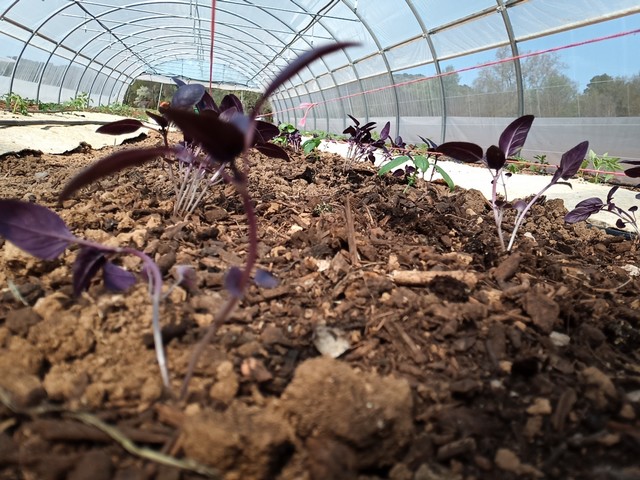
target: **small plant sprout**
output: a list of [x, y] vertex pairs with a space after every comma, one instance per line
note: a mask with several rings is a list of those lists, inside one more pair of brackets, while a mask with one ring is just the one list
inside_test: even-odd
[[[202, 353], [217, 331], [238, 305], [248, 286], [257, 260], [258, 250], [258, 235], [256, 215], [248, 187], [248, 170], [241, 168], [237, 162], [238, 157], [245, 156], [250, 148], [254, 147], [265, 154], [280, 155], [283, 149], [266, 141], [279, 134], [276, 126], [256, 120], [267, 98], [285, 82], [313, 61], [327, 54], [349, 47], [353, 43], [335, 43], [315, 48], [301, 55], [281, 71], [268, 86], [248, 116], [244, 114], [240, 105], [231, 98], [232, 105], [219, 111], [213, 109], [197, 112], [192, 109], [176, 108], [175, 97], [170, 107], [163, 109], [163, 116], [178, 127], [190, 142], [215, 161], [225, 165], [222, 175], [225, 181], [234, 186], [242, 201], [247, 221], [248, 246], [243, 268], [233, 266], [228, 270], [224, 284], [229, 294], [227, 301], [220, 308], [202, 339], [193, 351], [181, 389], [180, 398], [185, 398], [191, 377]], [[119, 152], [106, 159], [100, 160], [81, 172], [67, 184], [60, 196], [63, 200], [80, 188], [124, 168], [140, 165], [156, 158], [161, 155], [168, 156], [177, 154], [175, 148], [165, 147]], [[260, 285], [270, 286], [276, 281], [269, 273], [258, 271], [253, 279]], [[191, 104], [198, 96], [194, 88], [193, 94], [185, 105]]]
[[[436, 172], [440, 174], [442, 178], [451, 190], [455, 189], [455, 184], [451, 178], [443, 168], [437, 164], [438, 156], [434, 153], [437, 147], [431, 140], [420, 137], [427, 146], [427, 155], [415, 155], [409, 152], [403, 155], [394, 158], [379, 168], [378, 175], [382, 176], [389, 172], [396, 176], [405, 178], [407, 182], [407, 188], [414, 186], [420, 174], [423, 178], [429, 169], [431, 169], [431, 176], [429, 181], [433, 181], [433, 177]], [[392, 144], [396, 148], [400, 148], [405, 149], [405, 144], [399, 136]], [[403, 168], [397, 168], [410, 161], [414, 165], [408, 165]]]
[[[593, 215], [601, 211], [606, 211], [618, 217], [616, 223], [616, 227], [623, 229], [630, 225], [635, 232], [635, 242], [640, 241], [640, 227], [636, 213], [639, 207], [635, 205], [625, 210], [615, 204], [613, 200], [613, 196], [620, 186], [614, 186], [609, 190], [605, 202], [597, 197], [593, 197], [583, 200], [577, 204], [573, 210], [566, 214], [564, 218], [567, 223], [571, 224], [586, 220]], [[640, 194], [636, 194], [635, 198], [640, 200]]]
[[120, 255], [131, 255], [139, 258], [143, 262], [142, 274], [147, 278], [152, 302], [152, 326], [157, 360], [164, 386], [169, 388], [169, 374], [161, 336], [160, 319], [160, 303], [162, 296], [162, 275], [157, 265], [144, 253], [129, 247], [110, 247], [74, 236], [60, 217], [50, 209], [39, 205], [12, 199], [0, 199], [0, 235], [24, 251], [42, 260], [53, 260], [62, 254], [66, 248], [74, 244], [80, 247], [73, 266], [73, 291], [76, 296], [88, 288], [93, 277], [101, 270], [105, 288], [116, 291], [124, 291], [136, 283], [136, 275], [114, 264], [110, 258]]
[[506, 249], [502, 227], [502, 223], [506, 201], [506, 190], [504, 200], [498, 198], [497, 190], [499, 181], [503, 180], [503, 171], [507, 158], [518, 155], [524, 145], [525, 141], [534, 119], [534, 115], [527, 115], [517, 119], [507, 126], [499, 138], [498, 146], [491, 145], [483, 155], [483, 148], [470, 142], [447, 142], [440, 145], [437, 149], [440, 154], [468, 163], [483, 163], [488, 169], [492, 177], [492, 193], [491, 204], [498, 233], [499, 241], [504, 251]]
[[375, 151], [379, 149], [386, 151], [385, 144], [389, 138], [390, 122], [386, 123], [380, 132], [379, 139], [375, 140], [373, 136], [373, 132], [376, 126], [376, 122], [369, 122], [363, 125], [353, 116], [347, 115], [352, 120], [353, 124], [344, 130], [342, 134], [349, 134], [350, 136], [347, 141], [348, 145], [347, 160], [349, 162], [368, 160], [373, 163], [375, 162]]
[[[169, 176], [175, 194], [174, 215], [184, 217], [194, 212], [210, 192], [212, 186], [222, 182], [226, 163], [216, 158], [203, 149], [201, 145], [191, 137], [185, 134], [183, 140], [171, 148], [168, 139], [168, 128], [170, 123], [164, 112], [168, 111], [168, 107], [161, 107], [162, 115], [147, 111], [148, 116], [158, 124], [167, 151], [161, 157], [168, 165]], [[172, 111], [178, 110], [197, 113], [204, 116], [209, 115], [224, 118], [243, 112], [242, 104], [236, 96], [231, 94], [225, 96], [218, 107], [201, 84], [187, 84], [174, 77], [178, 87], [170, 103]], [[279, 130], [271, 124], [261, 121], [256, 121], [253, 147], [270, 157], [288, 159], [287, 153], [277, 146], [267, 142], [278, 134]], [[116, 135], [133, 132], [144, 126], [140, 121], [133, 119], [124, 119], [100, 127], [97, 131], [101, 133]]]
[[272, 140], [275, 143], [284, 147], [290, 147], [294, 152], [298, 152], [301, 147], [302, 137], [299, 130], [293, 125], [289, 123], [282, 123], [278, 126], [280, 134]]
[[562, 155], [559, 167], [552, 177], [550, 181], [545, 187], [532, 197], [528, 204], [521, 200], [514, 203], [514, 207], [517, 211], [514, 227], [507, 248], [507, 252], [512, 249], [518, 230], [524, 220], [526, 215], [530, 209], [550, 187], [556, 184], [564, 184], [570, 187], [572, 186], [565, 182], [559, 180], [568, 180], [576, 174], [580, 167], [583, 158], [588, 148], [589, 143], [585, 140]]
[[[620, 159], [621, 158], [609, 156], [607, 152], [599, 156], [594, 150], [589, 150], [583, 163], [583, 168], [593, 175], [592, 179], [593, 183], [604, 183], [608, 182], [613, 178], [613, 174], [608, 172], [617, 172], [621, 170]], [[594, 169], [589, 170], [589, 166]]]
[[448, 142], [440, 145], [436, 151], [449, 157], [469, 163], [483, 163], [490, 171], [492, 178], [492, 191], [491, 204], [497, 229], [499, 240], [503, 250], [511, 251], [519, 228], [531, 207], [537, 202], [545, 191], [553, 185], [561, 183], [572, 186], [559, 180], [568, 180], [576, 174], [588, 149], [588, 142], [582, 142], [563, 154], [559, 167], [548, 184], [528, 202], [516, 201], [512, 206], [517, 210], [515, 222], [508, 245], [505, 242], [502, 227], [505, 206], [509, 205], [507, 197], [506, 186], [503, 198], [499, 198], [497, 189], [499, 182], [505, 183], [503, 177], [506, 160], [519, 154], [525, 142], [534, 119], [534, 115], [526, 115], [517, 119], [507, 126], [499, 138], [498, 146], [491, 145], [483, 155], [483, 148], [470, 142]]

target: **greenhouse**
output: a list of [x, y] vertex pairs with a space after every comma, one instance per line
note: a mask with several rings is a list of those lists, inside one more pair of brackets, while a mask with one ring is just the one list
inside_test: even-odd
[[[299, 54], [323, 43], [354, 40], [358, 45], [333, 54], [310, 65], [285, 84], [270, 100], [278, 120], [296, 123], [307, 113], [307, 128], [338, 133], [346, 128], [347, 114], [381, 124], [391, 120], [393, 131], [410, 141], [418, 141], [418, 134], [439, 142], [455, 138], [477, 142], [492, 124], [497, 134], [507, 120], [527, 113], [538, 117], [538, 129], [527, 145], [532, 152], [561, 153], [561, 139], [590, 137], [594, 151], [624, 158], [638, 158], [638, 118], [640, 114], [640, 84], [637, 53], [640, 49], [640, 6], [633, 0], [566, 2], [555, 0], [470, 0], [452, 9], [450, 2], [433, 0], [388, 2], [368, 1], [219, 1], [214, 13], [211, 2], [185, 1], [102, 2], [59, 0], [11, 0], [0, 4], [0, 94], [14, 93], [37, 101], [62, 103], [85, 93], [91, 106], [122, 102], [128, 87], [137, 79], [148, 78], [171, 82], [171, 77], [261, 91], [279, 70]], [[313, 107], [307, 112], [298, 106], [311, 103]]]
[[640, 2], [621, 0], [0, 0], [0, 480], [536, 480], [640, 480]]

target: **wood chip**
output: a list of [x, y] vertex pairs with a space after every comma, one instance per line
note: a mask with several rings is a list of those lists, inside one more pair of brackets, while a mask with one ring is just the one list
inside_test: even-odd
[[391, 272], [391, 278], [397, 285], [410, 286], [425, 286], [436, 278], [443, 276], [448, 276], [465, 283], [469, 288], [473, 289], [479, 280], [475, 273], [458, 270], [452, 271], [430, 271], [408, 270], [395, 270]]
[[518, 269], [522, 260], [522, 256], [518, 253], [512, 254], [500, 263], [493, 272], [493, 277], [500, 283], [504, 282], [514, 276]]

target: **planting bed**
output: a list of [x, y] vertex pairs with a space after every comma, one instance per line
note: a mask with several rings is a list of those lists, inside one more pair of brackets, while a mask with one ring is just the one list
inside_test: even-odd
[[[491, 209], [479, 192], [423, 183], [403, 194], [405, 186], [389, 175], [381, 179], [368, 164], [345, 169], [343, 158], [323, 153], [315, 163], [293, 153], [290, 162], [253, 155], [249, 181], [259, 220], [259, 264], [281, 280], [272, 290], [253, 287], [204, 353], [184, 403], [164, 394], [151, 338], [151, 307], [144, 281], [125, 294], [106, 293], [99, 281], [77, 300], [72, 296], [71, 265], [77, 251], [69, 249], [59, 260], [40, 262], [1, 242], [0, 278], [0, 479], [203, 479], [203, 464], [211, 477], [229, 479], [386, 479], [401, 480], [494, 478], [639, 479], [640, 429], [640, 280], [636, 245], [581, 224], [565, 225], [563, 204], [556, 200], [534, 207], [511, 256], [500, 252]], [[75, 234], [109, 244], [132, 245], [152, 255], [170, 280], [174, 265], [187, 264], [197, 268], [198, 287], [188, 291], [178, 287], [162, 303], [162, 319], [173, 389], [178, 392], [192, 350], [228, 293], [223, 288], [224, 271], [242, 262], [247, 242], [243, 205], [232, 187], [219, 186], [199, 214], [186, 220], [172, 218], [171, 188], [161, 165], [150, 165], [103, 180], [58, 206], [55, 198], [67, 180], [82, 167], [112, 151], [84, 149], [65, 156], [6, 156], [0, 160], [1, 196], [32, 200], [56, 210]], [[316, 344], [326, 337], [349, 341], [350, 348], [336, 360], [320, 356]], [[193, 470], [167, 466], [143, 456], [149, 450], [177, 458]], [[161, 140], [154, 133], [140, 145], [152, 146]], [[137, 262], [124, 257], [123, 266], [136, 270]], [[25, 304], [6, 287], [12, 281]], [[132, 450], [124, 438], [147, 450]]]

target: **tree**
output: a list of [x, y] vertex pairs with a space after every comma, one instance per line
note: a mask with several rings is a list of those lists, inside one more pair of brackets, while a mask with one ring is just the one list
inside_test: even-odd
[[[540, 116], [573, 116], [577, 113], [576, 98], [578, 93], [577, 86], [563, 71], [566, 67], [560, 60], [558, 55], [553, 53], [528, 57], [521, 61], [521, 65], [525, 102], [525, 111]], [[516, 71], [513, 60], [509, 60], [511, 56], [511, 50], [507, 47], [502, 47], [496, 51], [496, 58], [500, 63], [481, 69], [472, 86], [483, 103], [484, 116], [512, 116], [516, 115], [517, 90]]]
[[581, 116], [602, 117], [613, 117], [636, 116], [640, 114], [640, 76], [636, 75], [628, 79], [624, 77], [613, 77], [608, 74], [604, 73], [592, 77], [580, 98]]

